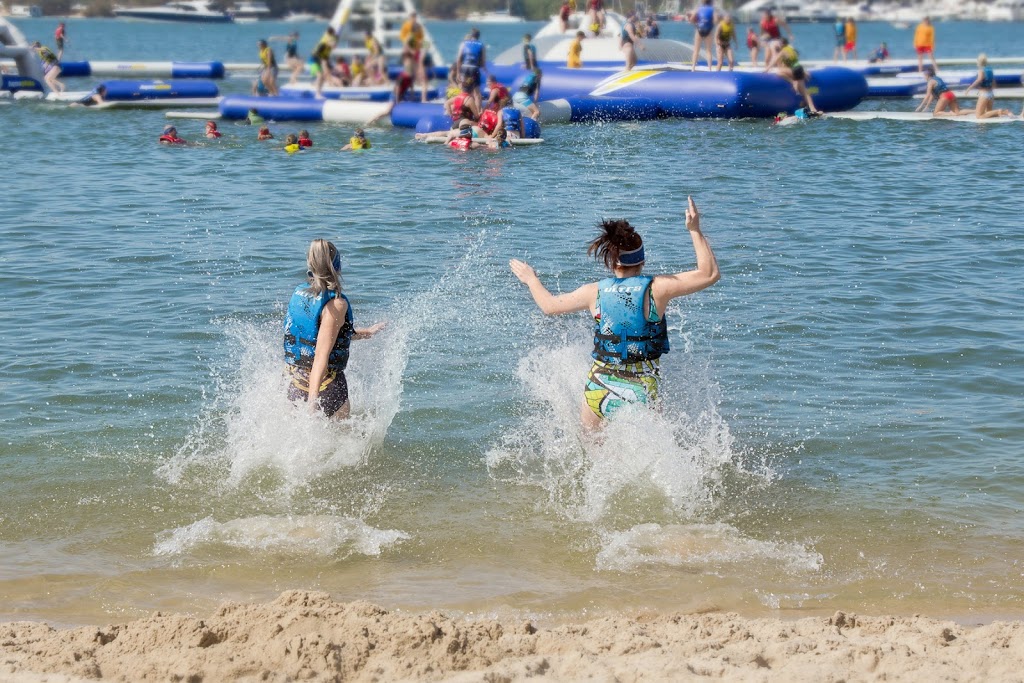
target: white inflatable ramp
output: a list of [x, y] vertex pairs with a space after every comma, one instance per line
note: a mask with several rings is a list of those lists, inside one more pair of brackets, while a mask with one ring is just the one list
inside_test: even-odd
[[[1024, 99], [1024, 87], [1006, 87], [1004, 88], [996, 88], [994, 92], [996, 96], [996, 100], [1009, 99], [1013, 100]], [[953, 91], [958, 100], [976, 100], [980, 92], [976, 89], [967, 94], [964, 90], [955, 90]], [[917, 99], [923, 99], [923, 92], [913, 96]]]
[[187, 119], [210, 120], [217, 120], [221, 119], [221, 114], [217, 111], [209, 111], [205, 112], [199, 111], [195, 112], [181, 111], [169, 111], [165, 113], [165, 118], [172, 119]]

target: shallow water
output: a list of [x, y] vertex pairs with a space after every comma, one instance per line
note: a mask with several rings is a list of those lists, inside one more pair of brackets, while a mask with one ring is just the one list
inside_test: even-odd
[[[1024, 243], [1015, 209], [1022, 127], [935, 123], [823, 121], [776, 130], [763, 121], [687, 121], [547, 127], [544, 145], [502, 154], [459, 154], [410, 142], [409, 131], [373, 130], [370, 154], [337, 153], [352, 131], [336, 124], [309, 124], [315, 149], [291, 158], [247, 128], [225, 122], [223, 140], [174, 150], [158, 147], [161, 112], [94, 112], [23, 102], [0, 109], [7, 144], [2, 175], [10, 206], [0, 217], [0, 333], [10, 352], [1, 363], [0, 617], [82, 622], [141, 615], [155, 609], [203, 610], [224, 599], [266, 599], [287, 588], [313, 588], [402, 608], [570, 615], [616, 609], [728, 609], [750, 614], [809, 614], [835, 610], [935, 614], [970, 619], [1020, 615], [1022, 604], [1024, 361], [1021, 348]], [[695, 196], [724, 274], [719, 285], [671, 306], [673, 352], [663, 361], [663, 412], [631, 415], [611, 425], [601, 446], [584, 446], [577, 427], [579, 395], [588, 360], [586, 317], [543, 319], [507, 268], [508, 257], [527, 258], [550, 287], [568, 290], [601, 275], [583, 252], [601, 217], [628, 217], [646, 236], [651, 273], [692, 268], [693, 254], [681, 217], [687, 193]], [[349, 373], [356, 418], [344, 426], [326, 424], [288, 406], [280, 373], [280, 325], [287, 296], [302, 276], [305, 246], [317, 235], [337, 241], [358, 324], [388, 320], [386, 333], [356, 345]], [[69, 57], [252, 60], [249, 40], [288, 26], [185, 27], [75, 20]], [[1009, 26], [945, 24], [939, 34], [957, 54], [1014, 52]], [[798, 27], [806, 57], [828, 50], [828, 27]], [[865, 25], [861, 44], [892, 38], [892, 27]], [[459, 36], [466, 24], [431, 25], [439, 41]], [[521, 27], [495, 29], [497, 48], [513, 44]], [[45, 38], [53, 21], [24, 21], [22, 27]], [[202, 122], [181, 122], [182, 137], [198, 139]], [[299, 126], [277, 123], [279, 137]]]

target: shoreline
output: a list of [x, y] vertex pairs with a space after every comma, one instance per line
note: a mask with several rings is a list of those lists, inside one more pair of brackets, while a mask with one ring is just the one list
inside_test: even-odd
[[390, 611], [364, 601], [341, 603], [320, 592], [287, 591], [269, 603], [226, 603], [205, 618], [163, 613], [114, 625], [56, 629], [39, 622], [0, 623], [0, 681], [138, 680], [246, 680], [279, 681], [299, 679], [475, 681], [556, 680], [689, 680], [717, 678], [733, 681], [810, 680], [1019, 680], [1024, 666], [1024, 621], [999, 621], [977, 627], [925, 617], [861, 616], [840, 610], [830, 617], [748, 618], [731, 613], [615, 614], [544, 626], [523, 617], [463, 618], [436, 611], [413, 613]]

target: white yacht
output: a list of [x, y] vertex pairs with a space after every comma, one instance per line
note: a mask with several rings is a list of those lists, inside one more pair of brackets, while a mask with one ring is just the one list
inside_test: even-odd
[[292, 11], [285, 15], [282, 19], [282, 21], [295, 23], [302, 22], [323, 22], [327, 19], [313, 13], [307, 12], [296, 12]]
[[987, 20], [992, 21], [1011, 21], [1013, 22], [1024, 21], [1024, 0], [997, 0], [993, 4], [988, 7], [987, 16]]
[[243, 23], [254, 22], [260, 20], [269, 18], [270, 14], [270, 9], [264, 1], [260, 0], [240, 0], [234, 4], [230, 12], [231, 15], [236, 22]]
[[231, 15], [221, 10], [213, 9], [211, 0], [180, 0], [163, 5], [152, 7], [117, 7], [112, 11], [117, 18], [126, 18], [152, 20], [218, 23], [227, 23], [232, 21]]
[[519, 16], [513, 15], [510, 10], [497, 10], [486, 12], [477, 12], [469, 13], [466, 17], [466, 21], [474, 23], [521, 23], [526, 22], [524, 18]]
[[[550, 22], [536, 33], [533, 40], [539, 62], [566, 62], [570, 46], [578, 30], [584, 30], [587, 37], [583, 42], [581, 58], [584, 65], [595, 65], [622, 64], [623, 54], [620, 47], [620, 35], [627, 18], [616, 12], [605, 9], [605, 24], [596, 36], [586, 26], [586, 15], [580, 11], [570, 16], [566, 33], [562, 32], [558, 16], [552, 17]], [[668, 63], [682, 62], [689, 63], [692, 58], [692, 45], [679, 41], [667, 39], [643, 39], [641, 56], [645, 62]], [[522, 44], [506, 49], [494, 59], [494, 64], [505, 65], [519, 64], [522, 60]]]

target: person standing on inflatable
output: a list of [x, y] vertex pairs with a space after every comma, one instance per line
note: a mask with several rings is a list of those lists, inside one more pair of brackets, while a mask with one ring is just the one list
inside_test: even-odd
[[350, 412], [347, 381], [345, 375], [351, 340], [369, 339], [386, 326], [383, 322], [361, 329], [356, 329], [350, 302], [342, 290], [340, 271], [340, 255], [334, 244], [324, 239], [314, 239], [307, 253], [307, 282], [298, 286], [292, 295], [284, 323], [284, 355], [291, 381], [288, 390], [288, 399], [307, 401], [310, 412], [322, 411], [327, 417], [347, 418]]
[[635, 14], [631, 14], [623, 26], [620, 35], [620, 50], [625, 54], [625, 70], [630, 71], [637, 63], [636, 44], [639, 39], [639, 32], [637, 28], [636, 18]]
[[843, 58], [844, 62], [848, 61], [851, 53], [854, 61], [857, 59], [856, 45], [857, 41], [857, 27], [853, 17], [847, 17], [844, 27], [845, 40]]
[[481, 107], [480, 85], [481, 81], [481, 70], [486, 64], [486, 48], [480, 40], [480, 32], [478, 28], [473, 28], [460, 46], [456, 61], [457, 69], [463, 83], [473, 82], [473, 95], [478, 111]]
[[726, 13], [719, 22], [715, 31], [717, 47], [717, 70], [721, 71], [725, 63], [728, 62], [730, 71], [734, 70], [736, 62], [736, 50], [738, 47], [738, 40], [736, 27], [730, 14]]
[[510, 267], [517, 278], [527, 286], [535, 302], [544, 314], [553, 315], [589, 310], [594, 317], [594, 361], [586, 382], [580, 420], [587, 431], [596, 431], [602, 427], [605, 419], [626, 404], [652, 405], [657, 399], [660, 375], [660, 357], [669, 350], [666, 310], [671, 299], [701, 291], [721, 279], [717, 262], [710, 245], [700, 229], [698, 209], [690, 197], [684, 219], [696, 253], [697, 267], [693, 270], [651, 277], [642, 274], [645, 258], [643, 239], [626, 220], [602, 221], [600, 235], [589, 244], [588, 253], [604, 263], [614, 276], [581, 287], [570, 293], [554, 295], [546, 289], [530, 264], [514, 259], [510, 260]]
[[54, 37], [57, 50], [57, 56], [58, 60], [62, 60], [66, 38], [67, 40], [66, 25], [64, 22], [60, 22], [55, 30]]
[[771, 9], [765, 9], [760, 23], [761, 39], [765, 49], [765, 63], [770, 62], [778, 51], [784, 47], [783, 43], [782, 32], [786, 33], [790, 42], [794, 40], [793, 34], [788, 24], [783, 17], [776, 17]]
[[933, 69], [938, 70], [938, 66], [934, 54], [935, 35], [934, 28], [929, 17], [925, 16], [915, 29], [914, 40], [914, 47], [917, 54], [918, 62], [918, 71], [923, 73], [924, 67], [923, 61], [925, 55], [929, 55]]
[[692, 21], [696, 26], [691, 71], [695, 71], [701, 48], [703, 43], [707, 56], [707, 64], [709, 71], [713, 66], [712, 45], [713, 40], [711, 36], [716, 23], [716, 15], [712, 0], [702, 0], [702, 4], [696, 9], [692, 16]]
[[845, 51], [844, 51], [846, 40], [845, 21], [841, 18], [837, 17], [833, 25], [833, 29], [835, 41], [835, 45], [833, 57], [833, 61], [838, 63], [841, 57], [845, 57]]

